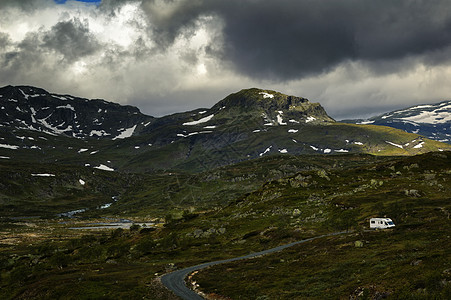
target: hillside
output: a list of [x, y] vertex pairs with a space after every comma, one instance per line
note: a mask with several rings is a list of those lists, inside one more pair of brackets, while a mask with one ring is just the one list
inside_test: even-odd
[[[301, 157], [273, 156], [218, 169], [195, 177], [169, 175], [158, 180], [146, 179], [139, 189], [131, 189], [116, 204], [98, 212], [102, 216], [117, 217], [118, 212], [135, 216], [134, 220], [145, 220], [153, 210], [148, 207], [165, 205], [168, 213], [163, 227], [104, 230], [85, 232], [70, 229], [87, 220], [79, 219], [54, 220], [50, 219], [1, 219], [3, 240], [0, 248], [1, 282], [0, 296], [5, 299], [33, 299], [83, 297], [176, 299], [158, 283], [158, 276], [176, 269], [204, 262], [238, 256], [329, 232], [352, 230], [349, 234], [315, 240], [275, 254], [237, 263], [216, 266], [198, 273], [191, 277], [205, 294], [250, 299], [257, 297], [287, 299], [324, 298], [325, 293], [332, 298], [384, 297], [388, 299], [404, 299], [408, 297], [446, 299], [450, 291], [450, 273], [449, 216], [451, 209], [449, 201], [451, 152], [436, 152], [410, 157], [379, 157], [364, 155]], [[226, 204], [219, 201], [212, 207], [199, 210], [191, 210], [198, 195], [203, 194], [207, 186], [214, 187], [211, 195], [235, 193]], [[387, 231], [367, 231], [369, 217], [385, 215], [394, 219], [397, 228]], [[240, 186], [246, 187], [244, 193], [232, 192]], [[160, 193], [162, 202], [155, 201]], [[87, 175], [78, 173], [73, 178]]]
[[37, 88], [8, 86], [0, 89], [0, 102], [2, 109], [0, 117], [0, 158], [14, 162], [35, 163], [52, 163], [103, 168], [107, 170], [134, 172], [152, 172], [160, 170], [180, 170], [192, 172], [205, 171], [236, 163], [269, 155], [284, 154], [299, 155], [322, 154], [364, 153], [380, 155], [412, 155], [433, 151], [451, 149], [449, 145], [430, 140], [418, 135], [378, 126], [344, 124], [335, 122], [318, 103], [312, 103], [304, 98], [285, 95], [278, 92], [253, 88], [240, 91], [230, 95], [208, 109], [201, 109], [155, 118], [141, 114], [137, 108], [99, 100], [89, 100], [66, 95], [56, 95]]
[[[445, 299], [451, 288], [449, 271], [451, 254], [448, 234], [450, 207], [449, 199], [450, 152], [442, 154], [436, 153], [376, 163], [372, 165], [346, 169], [312, 170], [270, 182], [253, 192], [238, 199], [219, 211], [204, 215], [188, 221], [174, 224], [170, 228], [177, 233], [179, 249], [185, 249], [187, 243], [201, 244], [208, 243], [218, 249], [238, 244], [249, 245], [254, 251], [276, 245], [282, 240], [291, 241], [326, 232], [354, 229], [354, 233], [340, 237], [333, 237], [298, 246], [283, 252], [247, 261], [214, 266], [193, 276], [191, 280], [206, 294], [222, 295], [235, 299], [242, 297], [248, 299], [259, 297], [287, 299], [324, 298], [326, 290], [327, 298], [348, 298], [359, 299], [365, 294], [370, 298], [383, 296], [393, 300], [412, 295], [417, 297]], [[394, 219], [397, 227], [393, 230], [379, 232], [367, 231], [369, 218], [375, 216], [386, 216]], [[217, 232], [217, 228], [224, 228], [224, 233]]]

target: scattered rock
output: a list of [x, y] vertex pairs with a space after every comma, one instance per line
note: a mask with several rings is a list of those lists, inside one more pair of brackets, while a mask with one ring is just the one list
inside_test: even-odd
[[421, 196], [418, 190], [412, 189], [410, 190], [405, 190], [404, 192], [406, 196], [418, 197], [422, 197]]
[[436, 176], [436, 174], [431, 173], [429, 174], [424, 174], [425, 180], [430, 181], [430, 180], [434, 180]]
[[354, 246], [360, 248], [364, 246], [364, 243], [361, 241], [355, 241], [354, 245], [356, 245]]
[[410, 265], [413, 266], [417, 266], [421, 264], [422, 262], [422, 260], [415, 260], [411, 262]]
[[300, 210], [296, 208], [295, 210], [294, 208], [292, 215], [295, 217], [297, 217], [301, 215], [301, 211]]
[[317, 174], [319, 177], [327, 179], [329, 182], [330, 180], [330, 179], [327, 173], [324, 169], [321, 169], [317, 171]]

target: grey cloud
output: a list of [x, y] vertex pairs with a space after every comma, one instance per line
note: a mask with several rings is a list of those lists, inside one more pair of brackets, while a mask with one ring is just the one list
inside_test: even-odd
[[[275, 1], [253, 0], [193, 0], [189, 1], [161, 0], [141, 0], [142, 7], [148, 14], [153, 36], [162, 47], [170, 45], [179, 34], [191, 35], [199, 17], [207, 15], [219, 17], [224, 24], [223, 37], [225, 48], [220, 52], [212, 50], [212, 54], [234, 65], [236, 71], [254, 78], [278, 80], [296, 79], [327, 72], [343, 62], [351, 60], [373, 62], [376, 68], [380, 62], [394, 62], [407, 57], [416, 56], [423, 62], [449, 60], [448, 56], [441, 54], [441, 50], [451, 46], [451, 7], [447, 0], [401, 0], [397, 1], [349, 0], [283, 0]], [[110, 0], [106, 3], [120, 4]], [[381, 71], [375, 68], [374, 73]], [[383, 68], [382, 72], [390, 69]], [[435, 55], [434, 59], [428, 58]]]
[[43, 0], [1, 0], [0, 3], [0, 9], [5, 9], [13, 7], [26, 11], [31, 12], [36, 9], [41, 9], [39, 8], [47, 7], [52, 4], [53, 1]]
[[100, 44], [96, 39], [89, 31], [88, 24], [84, 24], [78, 19], [74, 19], [72, 20], [59, 22], [51, 28], [52, 29], [43, 36], [43, 44], [42, 46], [56, 51], [62, 54], [67, 61], [73, 61], [85, 56], [93, 54], [100, 48]]
[[[411, 63], [440, 64], [451, 60], [447, 50], [451, 47], [451, 7], [448, 0], [400, 0], [396, 1], [352, 0], [280, 0], [276, 1], [258, 0], [103, 0], [99, 8], [99, 13], [111, 16], [126, 3], [139, 3], [148, 17], [147, 35], [158, 45], [152, 51], [164, 52], [180, 35], [189, 37], [195, 34], [200, 16], [213, 16], [223, 29], [220, 37], [207, 48], [209, 54], [225, 63], [239, 73], [253, 78], [280, 81], [303, 78], [324, 73], [347, 61], [361, 61], [375, 74], [386, 74], [409, 68], [404, 62], [408, 59]], [[95, 53], [100, 45], [82, 22], [74, 20], [70, 22], [59, 22], [44, 38], [43, 46], [61, 53], [69, 60]], [[0, 5], [31, 7], [50, 2], [42, 0], [27, 0], [21, 1], [3, 0]], [[139, 39], [131, 52], [144, 58], [150, 51]], [[181, 54], [186, 62], [196, 63], [196, 53], [188, 50]]]
[[0, 49], [5, 49], [7, 46], [11, 44], [11, 41], [9, 35], [5, 33], [1, 32], [0, 33]]

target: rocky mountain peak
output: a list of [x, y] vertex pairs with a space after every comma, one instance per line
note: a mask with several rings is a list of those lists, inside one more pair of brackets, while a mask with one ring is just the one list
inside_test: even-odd
[[283, 113], [285, 118], [289, 118], [300, 123], [309, 123], [311, 122], [315, 124], [322, 123], [335, 122], [332, 118], [328, 116], [323, 107], [318, 103], [311, 103], [308, 99], [300, 97], [288, 95], [271, 90], [267, 90], [255, 88], [245, 89], [230, 95], [213, 106], [212, 110], [217, 111], [224, 108], [235, 113], [240, 113], [249, 114], [255, 112], [265, 115], [268, 119], [277, 120]]

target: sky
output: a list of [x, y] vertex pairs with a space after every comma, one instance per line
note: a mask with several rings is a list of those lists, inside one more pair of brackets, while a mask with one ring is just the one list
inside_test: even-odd
[[110, 101], [137, 106], [143, 113], [154, 116], [161, 116], [203, 107], [208, 108], [231, 93], [247, 88], [256, 87], [307, 98], [312, 102], [319, 102], [336, 121], [347, 118], [365, 118], [400, 108], [451, 99], [451, 6], [447, 0], [169, 0], [0, 0], [0, 85], [30, 85], [43, 88], [50, 92], [90, 98], [100, 98]]

